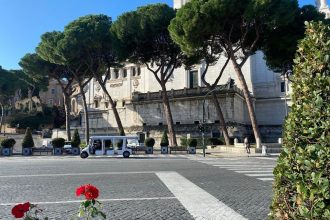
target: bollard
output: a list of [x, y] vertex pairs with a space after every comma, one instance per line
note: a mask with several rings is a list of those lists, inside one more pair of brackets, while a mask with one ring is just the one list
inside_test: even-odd
[[263, 156], [267, 156], [267, 147], [264, 145], [262, 145], [262, 154]]

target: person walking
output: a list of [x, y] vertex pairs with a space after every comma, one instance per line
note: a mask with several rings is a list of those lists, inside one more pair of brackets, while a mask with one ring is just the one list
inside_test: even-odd
[[244, 143], [246, 150], [247, 153], [250, 154], [250, 145], [249, 141], [247, 137], [245, 137], [244, 142]]

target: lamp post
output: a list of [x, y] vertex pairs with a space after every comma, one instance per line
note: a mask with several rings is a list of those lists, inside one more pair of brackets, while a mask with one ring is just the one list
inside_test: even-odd
[[204, 141], [205, 130], [204, 126], [205, 122], [205, 102], [208, 95], [213, 92], [219, 89], [219, 87], [217, 87], [213, 89], [209, 91], [208, 91], [204, 97], [203, 102], [203, 113], [202, 122], [202, 126], [199, 127], [201, 132], [202, 132], [202, 137], [203, 151], [203, 155], [205, 158], [205, 139]]

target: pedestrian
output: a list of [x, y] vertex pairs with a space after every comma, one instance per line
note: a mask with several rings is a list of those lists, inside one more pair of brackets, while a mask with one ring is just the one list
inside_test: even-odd
[[247, 153], [250, 154], [250, 145], [249, 141], [247, 137], [245, 137], [244, 142], [244, 143], [246, 150]]

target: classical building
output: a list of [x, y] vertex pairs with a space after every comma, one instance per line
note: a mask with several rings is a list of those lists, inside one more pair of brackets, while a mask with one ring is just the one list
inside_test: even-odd
[[327, 0], [316, 0], [315, 3], [316, 3], [316, 7], [317, 7], [319, 11], [325, 14], [326, 18], [330, 18], [330, 11], [329, 7], [327, 3]]
[[63, 102], [63, 98], [62, 91], [61, 87], [56, 80], [50, 80], [48, 86], [47, 91], [41, 91], [40, 90], [38, 98], [37, 96], [32, 96], [31, 91], [28, 91], [28, 97], [26, 98], [22, 98], [21, 90], [20, 89], [15, 92], [14, 101], [15, 108], [16, 110], [25, 111], [42, 111], [42, 106], [52, 107], [54, 106], [58, 106], [62, 107], [64, 106]]
[[[150, 71], [144, 66], [137, 66], [133, 64], [126, 64], [122, 69], [111, 69], [111, 76], [106, 85], [108, 90], [115, 102], [126, 133], [140, 135], [141, 139], [150, 135], [157, 138], [161, 136], [162, 130], [167, 128], [162, 103], [160, 86]], [[201, 136], [197, 126], [204, 120], [207, 124], [206, 135], [211, 136], [221, 136], [216, 111], [210, 98], [205, 96], [208, 92], [201, 80], [201, 73], [204, 68], [204, 64], [195, 66], [192, 70], [185, 70], [184, 67], [176, 69], [172, 77], [167, 84], [167, 88], [176, 131], [178, 139], [183, 136]], [[284, 77], [272, 71], [266, 65], [262, 52], [258, 52], [247, 60], [242, 69], [249, 89], [252, 95], [258, 123], [261, 131], [263, 141], [276, 141], [281, 136], [284, 119], [289, 110], [290, 98], [289, 99], [290, 87]], [[230, 63], [225, 70], [219, 84], [217, 92], [228, 128], [230, 137], [242, 139], [246, 136], [252, 136], [252, 129], [245, 102], [240, 87], [237, 82], [233, 67]], [[91, 134], [115, 134], [117, 126], [109, 103], [100, 86], [96, 81], [92, 80], [85, 89], [90, 117]], [[222, 58], [208, 70], [207, 81], [211, 82], [215, 80], [226, 58]], [[83, 114], [79, 95], [72, 99], [72, 107], [76, 114]], [[188, 0], [174, 0], [174, 7], [179, 8]], [[203, 115], [203, 106], [205, 98], [205, 112]], [[80, 127], [85, 127], [83, 119]]]

